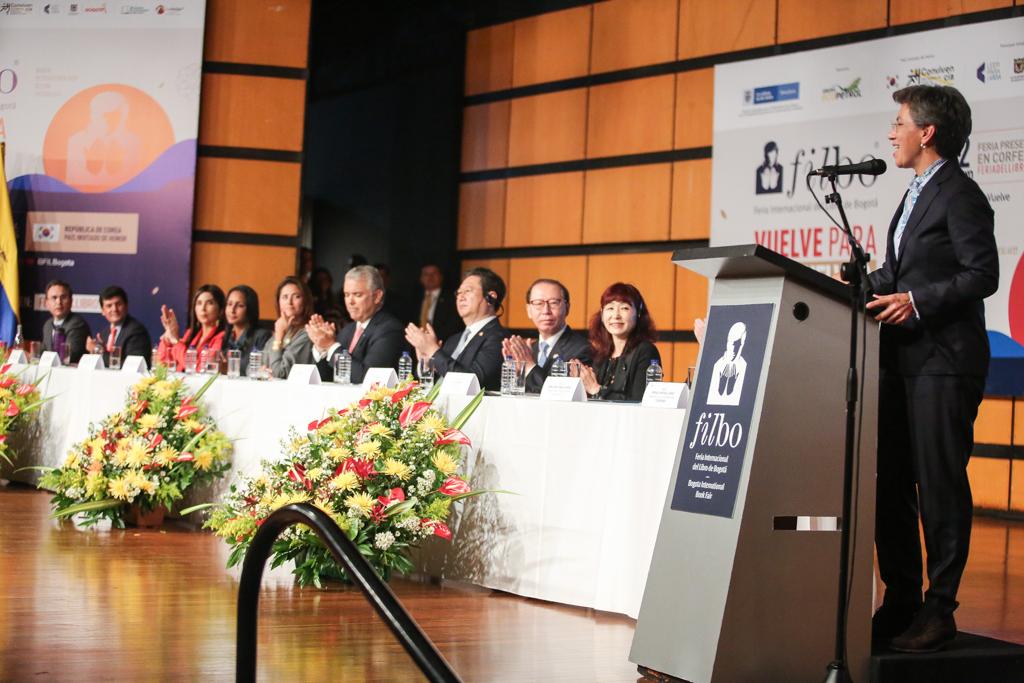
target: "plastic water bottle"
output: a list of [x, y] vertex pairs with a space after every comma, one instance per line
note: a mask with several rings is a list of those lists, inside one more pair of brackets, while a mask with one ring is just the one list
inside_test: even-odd
[[18, 324], [16, 328], [16, 332], [12, 342], [12, 350], [17, 349], [23, 349], [25, 345], [24, 338], [22, 330], [22, 325]]
[[501, 395], [514, 395], [516, 380], [515, 376], [516, 372], [516, 366], [515, 362], [511, 356], [505, 356], [501, 370]]
[[554, 377], [568, 377], [568, 367], [566, 362], [557, 355], [553, 359], [549, 372], [549, 376]]
[[351, 356], [347, 350], [342, 348], [339, 354], [335, 357], [334, 364], [334, 382], [337, 383], [347, 384], [351, 383]]
[[646, 371], [646, 383], [649, 384], [652, 382], [661, 382], [663, 377], [663, 371], [657, 359], [651, 359], [650, 364]]
[[413, 367], [413, 362], [410, 355], [407, 351], [403, 351], [398, 363], [398, 377], [399, 381], [404, 381], [412, 377]]

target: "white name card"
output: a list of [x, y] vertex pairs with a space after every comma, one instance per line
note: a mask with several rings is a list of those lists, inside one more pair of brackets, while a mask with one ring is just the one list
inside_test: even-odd
[[642, 406], [674, 409], [687, 408], [689, 400], [689, 387], [684, 383], [651, 382], [647, 386], [642, 401]]
[[398, 381], [397, 372], [392, 368], [378, 368], [369, 368], [363, 378], [362, 388], [367, 391], [375, 384], [390, 388], [395, 386]]
[[289, 372], [287, 380], [288, 384], [309, 385], [317, 385], [321, 384], [321, 380], [319, 372], [316, 365], [310, 364], [294, 364]]
[[145, 373], [148, 369], [144, 357], [136, 355], [130, 355], [123, 359], [121, 369], [122, 372], [141, 374]]
[[570, 402], [587, 402], [587, 396], [580, 377], [549, 377], [545, 379], [540, 395], [540, 400]]
[[10, 352], [6, 362], [13, 365], [26, 365], [30, 363], [24, 350], [19, 349], [15, 349]]
[[474, 373], [448, 372], [444, 377], [438, 395], [474, 396], [480, 391], [480, 386], [478, 378]]
[[50, 368], [57, 367], [61, 365], [60, 359], [57, 353], [53, 351], [44, 351], [40, 357], [39, 366], [42, 368]]
[[90, 371], [98, 369], [103, 369], [105, 366], [103, 360], [102, 354], [95, 353], [86, 353], [79, 359], [78, 368], [80, 370]]

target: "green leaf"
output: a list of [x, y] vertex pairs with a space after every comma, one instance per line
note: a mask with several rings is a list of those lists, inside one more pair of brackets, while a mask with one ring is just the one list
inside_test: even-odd
[[238, 545], [230, 554], [227, 563], [227, 567], [230, 568], [238, 564], [244, 557], [247, 547], [244, 545]]
[[197, 403], [203, 395], [210, 387], [219, 376], [219, 374], [213, 374], [203, 385], [199, 390], [192, 398], [192, 403]]
[[198, 504], [181, 510], [179, 514], [183, 516], [202, 510], [217, 507], [221, 504], [213, 503], [204, 503], [202, 504]]
[[105, 499], [97, 501], [91, 501], [70, 506], [60, 510], [54, 511], [50, 516], [51, 519], [55, 519], [70, 516], [82, 512], [98, 511], [111, 509], [125, 505], [124, 501], [112, 499]]
[[188, 442], [180, 451], [180, 453], [190, 452], [193, 447], [206, 432], [210, 429], [212, 425], [207, 425]]
[[24, 466], [17, 469], [11, 473], [17, 473], [22, 471], [26, 471], [35, 470], [46, 472], [57, 470], [58, 468], [51, 467], [45, 466]]
[[436, 381], [428, 393], [424, 396], [423, 401], [432, 403], [436, 398], [439, 394], [444, 379], [443, 377]]
[[519, 495], [521, 494], [506, 490], [476, 490], [454, 496], [449, 499], [453, 502], [472, 497], [488, 493], [495, 493], [515, 495]]
[[457, 416], [452, 423], [452, 427], [456, 429], [461, 429], [478, 407], [482, 401], [484, 395], [484, 391], [482, 388], [478, 393]]
[[386, 512], [386, 516], [389, 517], [395, 516], [405, 512], [413, 508], [418, 502], [416, 498], [410, 498], [387, 508]]

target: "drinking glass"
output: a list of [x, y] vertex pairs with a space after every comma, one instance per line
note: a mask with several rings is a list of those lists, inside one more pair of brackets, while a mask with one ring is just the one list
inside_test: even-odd
[[421, 358], [418, 362], [418, 370], [417, 374], [421, 385], [425, 388], [430, 389], [434, 383], [435, 371], [432, 358]]
[[198, 352], [193, 347], [186, 350], [185, 359], [185, 366], [184, 370], [186, 374], [193, 374], [196, 372], [198, 363]]
[[230, 377], [237, 378], [241, 376], [241, 351], [237, 349], [232, 349], [227, 351], [227, 376]]
[[42, 346], [41, 342], [35, 341], [28, 342], [28, 349], [29, 361], [32, 363], [38, 363], [42, 350]]
[[249, 356], [247, 371], [247, 376], [253, 380], [259, 380], [264, 379], [262, 371], [263, 355], [261, 351], [252, 351]]
[[351, 384], [351, 358], [340, 353], [334, 356], [333, 363], [333, 373], [334, 377], [333, 381], [336, 383], [347, 384]]
[[525, 377], [526, 361], [514, 361], [515, 365], [514, 382], [513, 386], [511, 388], [511, 394], [515, 396], [520, 396], [525, 395]]
[[119, 370], [121, 367], [121, 348], [114, 345], [108, 353], [109, 367], [112, 370]]

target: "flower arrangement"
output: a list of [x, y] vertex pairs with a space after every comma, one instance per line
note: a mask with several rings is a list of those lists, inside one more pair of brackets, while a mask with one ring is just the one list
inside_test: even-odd
[[88, 436], [70, 450], [62, 467], [49, 469], [40, 479], [38, 486], [53, 491], [54, 518], [83, 513], [82, 526], [89, 526], [105, 518], [123, 529], [126, 515], [133, 506], [143, 512], [172, 507], [193, 484], [213, 482], [230, 468], [231, 443], [206, 413], [200, 399], [215, 379], [215, 374], [193, 396], [181, 379], [168, 379], [167, 368], [158, 366], [152, 375], [143, 378], [130, 388], [125, 408], [90, 426]]
[[[229, 568], [242, 560], [258, 528], [272, 512], [290, 503], [309, 502], [324, 511], [333, 519], [383, 579], [387, 580], [393, 570], [405, 574], [414, 568], [408, 553], [422, 540], [433, 535], [449, 540], [452, 534], [447, 524], [451, 503], [476, 494], [457, 473], [462, 460], [461, 446], [471, 443], [460, 429], [482, 400], [482, 391], [451, 424], [431, 406], [439, 384], [426, 397], [414, 381], [392, 389], [374, 386], [360, 401], [340, 410], [330, 409], [324, 418], [310, 422], [304, 435], [294, 430], [282, 443], [284, 454], [280, 461], [262, 461], [261, 472], [232, 486], [223, 504], [216, 505], [205, 525], [234, 547], [228, 559]], [[298, 525], [284, 532], [272, 548], [272, 567], [292, 560], [297, 584], [321, 587], [324, 578], [346, 579], [344, 572], [312, 530]]]
[[17, 376], [10, 373], [11, 365], [4, 363], [0, 369], [0, 457], [9, 465], [13, 465], [13, 453], [9, 444], [10, 435], [19, 429], [30, 419], [31, 415], [39, 410], [46, 400], [41, 398], [36, 384], [21, 381]]

